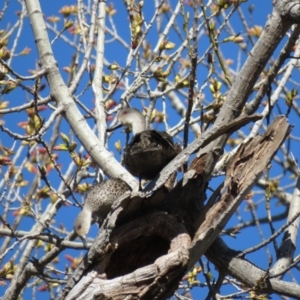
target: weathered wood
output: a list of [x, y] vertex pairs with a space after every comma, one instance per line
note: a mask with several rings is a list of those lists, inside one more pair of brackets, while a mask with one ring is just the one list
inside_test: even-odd
[[[216, 238], [238, 206], [259, 178], [272, 157], [283, 142], [291, 128], [283, 115], [276, 118], [263, 135], [249, 141], [241, 146], [227, 167], [225, 185], [217, 203], [204, 206], [206, 185], [201, 183], [205, 168], [206, 158], [211, 156], [203, 155], [194, 159], [189, 169], [193, 171], [193, 175], [186, 180], [182, 180], [171, 190], [164, 188], [159, 189], [149, 199], [144, 193], [127, 193], [113, 205], [112, 210], [101, 231], [90, 250], [62, 293], [59, 299], [92, 299], [93, 295], [98, 299], [125, 299], [128, 295], [129, 299], [164, 299], [175, 291], [186, 269], [191, 268]], [[216, 150], [216, 155], [221, 154]]]
[[139, 299], [149, 299], [147, 295], [153, 294], [153, 290], [160, 289], [159, 279], [168, 274], [168, 280], [163, 282], [166, 288], [169, 285], [174, 285], [174, 281], [178, 284], [179, 280], [186, 270], [188, 259], [187, 250], [190, 245], [191, 241], [190, 237], [183, 224], [178, 223], [173, 216], [162, 213], [156, 212], [128, 223], [118, 228], [113, 231], [109, 240], [109, 245], [98, 259], [68, 295], [65, 299], [93, 299], [93, 295], [99, 294], [96, 299], [101, 295], [102, 299], [124, 299], [126, 295], [134, 295], [139, 297]]
[[292, 128], [289, 124], [285, 116], [278, 116], [268, 128], [264, 135], [258, 136], [244, 144], [242, 144], [227, 167], [225, 183], [222, 193], [221, 199], [208, 211], [203, 212], [195, 223], [195, 228], [196, 232], [193, 240], [193, 244], [190, 250], [190, 258], [189, 267], [193, 266], [201, 255], [207, 250], [209, 246], [218, 236], [226, 224], [241, 202], [250, 191], [255, 183], [260, 177], [272, 158], [287, 136]]

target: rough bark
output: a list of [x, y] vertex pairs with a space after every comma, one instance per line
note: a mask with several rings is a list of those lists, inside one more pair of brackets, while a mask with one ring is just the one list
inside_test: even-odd
[[249, 141], [241, 146], [227, 167], [226, 178], [223, 190], [217, 202], [204, 205], [205, 191], [199, 191], [199, 180], [202, 176], [201, 161], [206, 157], [195, 158], [190, 167], [194, 169], [196, 175], [185, 184], [181, 180], [172, 191], [162, 190], [157, 191], [153, 196], [147, 199], [145, 194], [128, 195], [123, 197], [115, 207], [110, 217], [78, 269], [69, 281], [59, 299], [93, 299], [93, 295], [98, 299], [123, 299], [128, 295], [134, 299], [164, 299], [175, 291], [185, 271], [193, 266], [218, 236], [237, 207], [251, 189], [262, 173], [279, 147], [283, 143], [291, 128], [284, 116], [278, 116], [263, 135]]

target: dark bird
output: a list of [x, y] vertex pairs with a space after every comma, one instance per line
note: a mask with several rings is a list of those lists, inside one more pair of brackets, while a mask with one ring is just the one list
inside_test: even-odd
[[142, 179], [150, 180], [156, 177], [161, 170], [182, 150], [179, 144], [175, 144], [171, 136], [167, 132], [152, 130], [146, 130], [146, 124], [145, 119], [141, 112], [134, 108], [127, 107], [119, 111], [118, 116], [118, 121], [126, 127], [129, 127], [132, 131], [134, 136], [128, 145], [125, 149], [124, 158], [124, 165], [132, 175], [139, 177], [140, 181]]
[[119, 179], [115, 179], [111, 178], [101, 183], [97, 183], [88, 189], [83, 208], [75, 220], [74, 225], [74, 230], [78, 236], [85, 236], [89, 231], [91, 225], [92, 217], [96, 217], [99, 222], [103, 222], [110, 210], [113, 203], [121, 196], [127, 191], [130, 191], [130, 187], [123, 181]]

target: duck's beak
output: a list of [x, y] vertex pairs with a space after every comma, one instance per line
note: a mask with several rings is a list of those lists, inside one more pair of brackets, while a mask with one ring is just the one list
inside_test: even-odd
[[117, 123], [113, 126], [111, 127], [106, 129], [107, 132], [112, 132], [119, 128], [120, 128], [124, 125], [119, 122]]

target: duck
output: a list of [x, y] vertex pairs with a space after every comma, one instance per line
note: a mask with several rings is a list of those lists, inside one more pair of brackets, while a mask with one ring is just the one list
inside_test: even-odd
[[150, 180], [154, 179], [167, 164], [171, 161], [181, 152], [181, 148], [179, 144], [175, 144], [172, 137], [166, 131], [148, 130], [147, 131], [145, 118], [139, 110], [131, 107], [127, 107], [122, 109], [118, 112], [117, 119], [123, 126], [130, 128], [133, 134], [133, 137], [130, 142], [125, 148], [124, 153], [123, 163], [127, 170], [134, 176], [138, 177], [140, 181], [140, 188], [141, 186], [141, 179]]
[[87, 235], [89, 231], [91, 226], [92, 218], [95, 217], [99, 223], [103, 222], [107, 216], [114, 202], [127, 191], [130, 191], [130, 187], [125, 182], [120, 179], [111, 178], [100, 183], [96, 183], [89, 188], [86, 195], [84, 203], [83, 208], [76, 218], [74, 222], [73, 228], [75, 232], [79, 237], [83, 237]]

